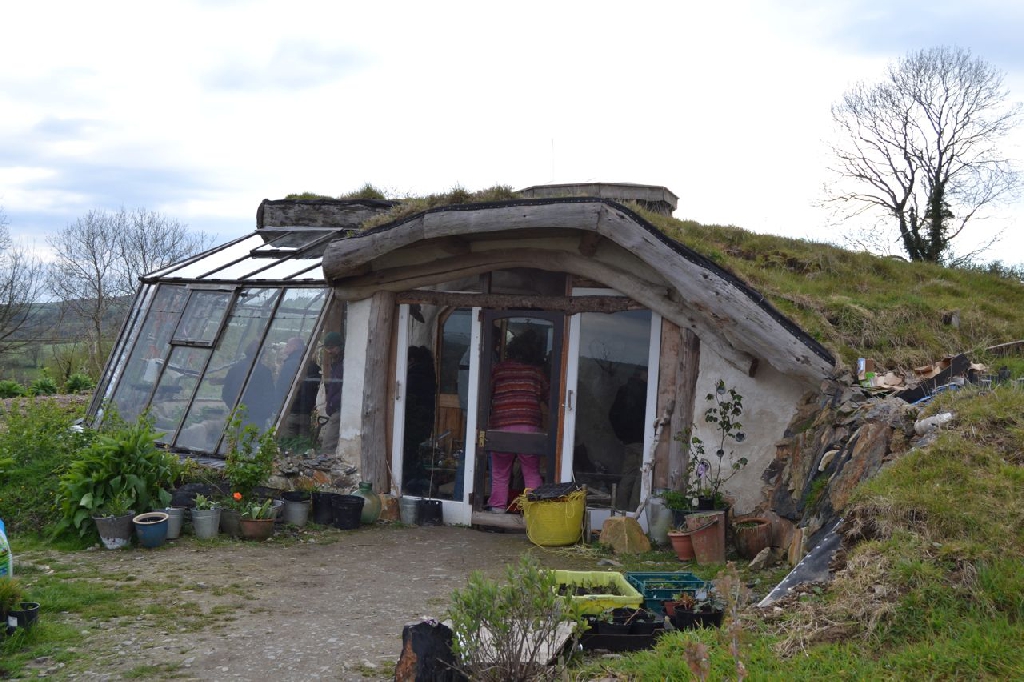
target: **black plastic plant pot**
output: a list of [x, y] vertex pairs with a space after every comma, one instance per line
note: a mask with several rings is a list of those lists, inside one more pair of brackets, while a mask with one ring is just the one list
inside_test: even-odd
[[418, 524], [422, 526], [438, 526], [443, 525], [443, 510], [441, 500], [420, 499], [418, 503]]
[[672, 623], [678, 629], [682, 630], [700, 628], [716, 628], [721, 627], [724, 611], [702, 612], [687, 612], [676, 610], [675, 615], [671, 616]]
[[333, 525], [337, 528], [344, 530], [349, 530], [358, 529], [361, 524], [361, 520], [362, 508], [365, 501], [363, 497], [352, 495], [335, 495], [331, 502]]
[[630, 634], [638, 634], [649, 635], [653, 633], [658, 625], [658, 620], [656, 616], [647, 610], [642, 610], [629, 621], [630, 625]]
[[40, 605], [36, 602], [20, 602], [20, 609], [13, 609], [7, 613], [6, 630], [6, 634], [11, 635], [18, 628], [29, 629], [36, 622]]
[[289, 502], [303, 502], [310, 499], [310, 493], [305, 491], [287, 491], [282, 494], [282, 500]]
[[605, 635], [611, 634], [618, 635], [625, 635], [630, 633], [631, 624], [627, 623], [608, 622], [598, 620], [596, 629], [598, 634]]
[[332, 502], [332, 498], [337, 497], [338, 493], [314, 492], [311, 494], [312, 499], [312, 522], [319, 525], [331, 525], [333, 521]]

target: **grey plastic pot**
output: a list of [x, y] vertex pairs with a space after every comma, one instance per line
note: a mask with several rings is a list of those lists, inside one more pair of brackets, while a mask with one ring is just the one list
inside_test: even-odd
[[176, 539], [180, 537], [185, 508], [181, 507], [165, 507], [162, 511], [168, 515], [167, 540]]
[[219, 531], [220, 518], [221, 508], [206, 510], [191, 510], [191, 516], [194, 535], [198, 539], [210, 539], [216, 537]]
[[94, 517], [98, 533], [103, 544], [108, 549], [119, 549], [130, 545], [134, 530], [132, 519], [136, 515], [133, 510], [123, 515], [106, 517]]
[[283, 509], [283, 522], [298, 527], [304, 527], [308, 521], [311, 503], [308, 499], [302, 500], [292, 500], [285, 498]]

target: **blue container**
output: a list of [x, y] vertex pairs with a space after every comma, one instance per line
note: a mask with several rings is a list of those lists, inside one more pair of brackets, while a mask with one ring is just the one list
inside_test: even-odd
[[134, 516], [133, 521], [140, 546], [151, 548], [160, 546], [167, 539], [169, 514], [162, 512], [150, 512]]
[[675, 595], [685, 592], [693, 594], [699, 589], [708, 587], [708, 583], [691, 573], [681, 572], [626, 572], [626, 578], [630, 585], [643, 595], [645, 608], [659, 616], [664, 615], [662, 601], [671, 600]]

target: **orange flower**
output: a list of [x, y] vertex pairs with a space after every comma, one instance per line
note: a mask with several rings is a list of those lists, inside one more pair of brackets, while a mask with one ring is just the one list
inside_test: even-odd
[[243, 497], [241, 493], [240, 492], [236, 492], [234, 493], [233, 494], [233, 498], [237, 501], [241, 501], [242, 497]]

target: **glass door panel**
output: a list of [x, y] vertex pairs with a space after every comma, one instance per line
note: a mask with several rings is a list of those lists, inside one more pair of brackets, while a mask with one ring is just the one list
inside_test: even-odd
[[518, 491], [555, 481], [559, 404], [564, 314], [532, 311], [485, 311], [482, 322], [483, 339], [478, 406], [478, 428], [483, 432], [483, 446], [476, 463], [477, 478], [475, 489], [487, 495], [487, 503], [478, 506], [502, 507], [514, 499]]
[[641, 500], [641, 470], [648, 427], [647, 408], [651, 398], [648, 381], [651, 342], [652, 312], [644, 310], [611, 313], [584, 313], [579, 316], [579, 341], [577, 377], [574, 399], [575, 421], [572, 460], [573, 479], [588, 485], [588, 501], [590, 505], [633, 511]]

